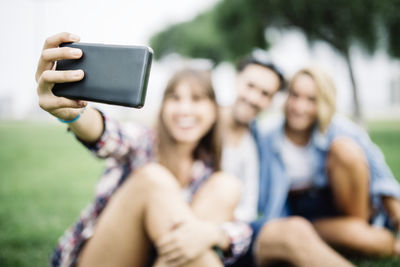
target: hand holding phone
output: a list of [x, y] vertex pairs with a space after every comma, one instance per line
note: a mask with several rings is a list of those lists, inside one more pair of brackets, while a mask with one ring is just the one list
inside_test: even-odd
[[153, 53], [151, 48], [143, 46], [128, 46], [81, 43], [64, 43], [59, 46], [64, 47], [78, 48], [82, 50], [83, 54], [80, 59], [67, 59], [57, 61], [56, 70], [71, 70], [82, 69], [85, 74], [83, 79], [76, 82], [56, 83], [51, 91], [57, 96], [61, 96], [73, 99], [86, 100], [119, 105], [138, 108], [143, 107], [145, 100]]

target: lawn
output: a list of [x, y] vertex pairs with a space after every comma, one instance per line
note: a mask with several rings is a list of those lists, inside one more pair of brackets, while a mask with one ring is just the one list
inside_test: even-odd
[[[92, 198], [95, 183], [103, 168], [103, 163], [91, 156], [87, 150], [74, 140], [73, 135], [67, 132], [65, 126], [51, 123], [15, 122], [0, 121], [0, 173], [0, 266], [47, 266], [53, 248], [58, 238], [63, 232], [77, 217], [80, 211]], [[377, 122], [371, 123], [369, 128], [373, 140], [380, 145], [386, 156], [388, 162], [396, 176], [400, 178], [400, 121], [394, 122]], [[390, 259], [364, 259], [354, 261], [360, 266], [400, 266], [400, 260]]]

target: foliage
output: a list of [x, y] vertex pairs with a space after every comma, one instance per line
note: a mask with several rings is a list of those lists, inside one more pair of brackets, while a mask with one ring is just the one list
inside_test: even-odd
[[[396, 57], [400, 57], [400, 36], [398, 32], [400, 25], [400, 0], [305, 0], [221, 0], [214, 8], [204, 13], [191, 22], [176, 25], [152, 37], [151, 44], [160, 58], [170, 52], [175, 51], [186, 56], [211, 58], [217, 63], [223, 60], [235, 61], [239, 57], [249, 53], [256, 47], [267, 49], [269, 44], [264, 31], [269, 27], [284, 29], [296, 27], [304, 33], [312, 45], [314, 41], [321, 40], [327, 42], [343, 56], [347, 63], [353, 91], [354, 115], [358, 122], [362, 122], [361, 109], [358, 99], [358, 92], [351, 61], [350, 49], [353, 44], [361, 45], [368, 54], [374, 53], [379, 44], [380, 36], [386, 36], [386, 45], [390, 54]], [[204, 27], [202, 32], [200, 27]]]
[[227, 60], [233, 60], [249, 52], [255, 47], [268, 48], [268, 41], [265, 37], [265, 29], [269, 27], [275, 27], [283, 29], [295, 27], [303, 31], [310, 41], [322, 40], [328, 42], [341, 54], [347, 53], [352, 44], [357, 44], [364, 48], [366, 52], [371, 53], [377, 48], [382, 31], [386, 39], [389, 50], [393, 56], [400, 57], [400, 35], [396, 32], [400, 25], [400, 0], [383, 1], [377, 0], [274, 0], [222, 0], [216, 6], [189, 22], [175, 25], [157, 34], [152, 38], [151, 43], [160, 57], [171, 52], [175, 52], [194, 57], [200, 56], [210, 58], [216, 61]]
[[379, 8], [381, 11], [382, 16], [380, 18], [386, 33], [386, 40], [388, 48], [389, 53], [396, 58], [400, 58], [400, 36], [399, 32], [400, 26], [400, 0], [391, 0], [379, 1], [377, 0], [380, 6]]
[[223, 48], [222, 41], [216, 27], [214, 27], [215, 14], [214, 10], [209, 12], [205, 13], [198, 16], [192, 21], [174, 25], [156, 35], [151, 38], [150, 43], [155, 52], [155, 57], [160, 58], [165, 55], [176, 52], [186, 56], [201, 58], [208, 58], [218, 62], [226, 58], [225, 51]]

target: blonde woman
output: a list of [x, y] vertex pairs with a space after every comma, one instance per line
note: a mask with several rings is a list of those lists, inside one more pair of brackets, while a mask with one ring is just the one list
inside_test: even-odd
[[[260, 211], [264, 216], [260, 224], [275, 218], [291, 216], [299, 216], [311, 223], [322, 239], [334, 247], [347, 252], [367, 255], [386, 256], [400, 253], [400, 241], [385, 227], [389, 227], [396, 231], [400, 231], [400, 188], [387, 165], [379, 148], [373, 144], [366, 132], [348, 120], [335, 115], [336, 99], [336, 90], [332, 79], [318, 67], [300, 69], [293, 77], [289, 85], [288, 97], [284, 107], [285, 118], [280, 125], [262, 138], [261, 151]], [[257, 250], [258, 261], [262, 263], [272, 259], [288, 258], [280, 252], [274, 255], [267, 248], [273, 246], [273, 242], [281, 242], [284, 235], [277, 234], [276, 220], [264, 225], [259, 236]], [[296, 218], [300, 223], [305, 224], [304, 219]], [[310, 245], [304, 240], [305, 246]], [[315, 254], [309, 257], [319, 257]]]

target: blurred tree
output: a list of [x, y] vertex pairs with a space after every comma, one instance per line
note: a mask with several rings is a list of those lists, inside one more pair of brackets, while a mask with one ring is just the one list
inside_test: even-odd
[[240, 56], [249, 52], [255, 47], [268, 48], [268, 41], [265, 36], [266, 27], [273, 27], [284, 29], [295, 27], [303, 31], [310, 43], [317, 41], [324, 41], [331, 45], [346, 60], [353, 89], [354, 109], [354, 116], [357, 121], [362, 122], [361, 109], [358, 98], [358, 92], [351, 60], [350, 50], [353, 44], [359, 45], [370, 55], [377, 47], [381, 30], [386, 33], [388, 50], [393, 56], [400, 57], [400, 37], [397, 33], [400, 25], [400, 0], [305, 0], [222, 0], [212, 9], [190, 22], [176, 25], [154, 36], [151, 40], [151, 44], [160, 57], [171, 51], [175, 51], [188, 56], [198, 56], [211, 58], [217, 62], [224, 60], [235, 60]]
[[203, 14], [201, 14], [191, 21], [177, 24], [171, 26], [165, 30], [153, 36], [150, 40], [150, 44], [155, 52], [155, 57], [158, 59], [168, 54], [176, 52], [185, 56], [211, 59], [215, 62], [219, 62], [229, 57], [226, 50], [217, 28], [215, 20], [215, 10], [211, 10]]
[[[352, 64], [350, 51], [352, 44], [356, 43], [365, 49], [366, 52], [371, 53], [376, 49], [378, 40], [378, 20], [380, 12], [379, 0], [319, 0], [315, 1], [305, 0], [288, 0], [284, 1], [274, 0], [270, 0], [263, 11], [267, 18], [266, 25], [281, 28], [285, 28], [296, 27], [302, 30], [311, 43], [322, 40], [328, 43], [339, 53], [343, 56], [347, 64], [353, 91], [354, 111], [355, 120], [361, 123], [362, 118], [357, 86]], [[260, 0], [254, 0], [252, 1], [264, 2]]]
[[380, 16], [381, 21], [383, 22], [384, 28], [387, 32], [386, 37], [386, 41], [388, 48], [389, 53], [396, 58], [400, 58], [400, 36], [399, 32], [400, 26], [400, 0], [392, 0], [378, 1], [379, 3], [382, 16]]
[[261, 1], [247, 0], [224, 0], [215, 6], [214, 11], [217, 15], [215, 18], [215, 27], [223, 40], [222, 44], [226, 46], [224, 48], [228, 57], [224, 60], [235, 61], [240, 57], [252, 51], [256, 47], [267, 49], [269, 44], [265, 37], [265, 33], [266, 23], [263, 15], [257, 7]]

